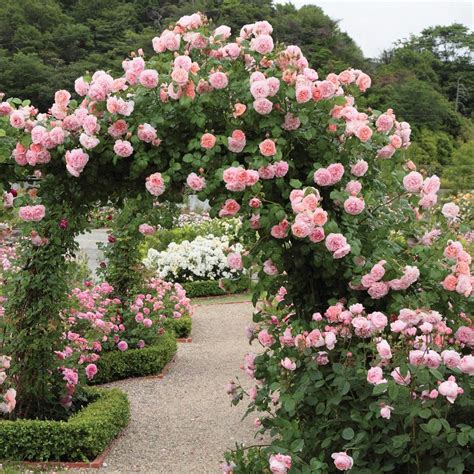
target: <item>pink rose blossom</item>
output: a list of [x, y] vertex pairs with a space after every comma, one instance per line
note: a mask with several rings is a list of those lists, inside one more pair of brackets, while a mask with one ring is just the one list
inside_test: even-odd
[[286, 357], [286, 358], [281, 360], [281, 363], [282, 367], [290, 371], [292, 371], [296, 370], [296, 363], [291, 360], [290, 358]]
[[215, 146], [216, 142], [216, 138], [213, 134], [209, 133], [205, 133], [201, 138], [201, 146], [206, 149], [211, 149]]
[[423, 178], [421, 174], [415, 171], [413, 171], [406, 175], [403, 179], [403, 185], [406, 190], [407, 191], [411, 193], [416, 193], [420, 191], [423, 185]]
[[269, 463], [270, 471], [274, 474], [287, 474], [288, 470], [290, 469], [292, 464], [292, 460], [291, 456], [287, 455], [279, 454], [271, 455], [269, 459]]
[[392, 410], [393, 412], [393, 407], [385, 405], [380, 409], [380, 416], [385, 419], [390, 419], [391, 415]]
[[161, 173], [154, 173], [146, 178], [146, 188], [152, 195], [157, 196], [161, 195], [164, 192], [165, 188], [164, 180], [163, 179]]
[[88, 154], [81, 149], [75, 149], [73, 150], [68, 150], [65, 155], [66, 167], [69, 173], [77, 178], [81, 174], [84, 168], [88, 162], [89, 158]]
[[45, 214], [45, 205], [35, 205], [33, 206], [28, 206], [20, 207], [18, 214], [21, 219], [26, 222], [39, 222], [44, 218]]
[[266, 157], [274, 156], [276, 153], [276, 148], [275, 143], [272, 139], [267, 139], [265, 140], [259, 144], [259, 149], [261, 154]]
[[222, 72], [216, 72], [209, 75], [209, 84], [216, 89], [222, 89], [228, 86], [228, 78], [226, 74]]
[[267, 115], [271, 112], [273, 107], [273, 103], [269, 100], [265, 98], [259, 98], [261, 99], [256, 99], [253, 103], [253, 107], [256, 112], [262, 115]]
[[411, 375], [409, 371], [407, 371], [407, 373], [404, 377], [401, 373], [400, 367], [396, 367], [391, 373], [391, 375], [395, 382], [400, 385], [407, 385], [410, 383], [411, 379]]
[[113, 149], [115, 153], [115, 154], [121, 157], [127, 157], [133, 154], [133, 148], [130, 142], [126, 140], [117, 140], [114, 145]]
[[334, 464], [337, 469], [341, 471], [345, 471], [350, 470], [353, 466], [353, 459], [344, 452], [337, 452], [331, 454], [332, 459], [334, 460]]
[[234, 216], [240, 209], [240, 205], [235, 200], [231, 199], [227, 199], [223, 205], [223, 206], [219, 212], [219, 217]]
[[201, 191], [205, 188], [206, 184], [205, 179], [201, 177], [199, 177], [196, 173], [192, 173], [188, 175], [186, 182], [189, 187], [194, 191], [198, 191], [197, 192]]

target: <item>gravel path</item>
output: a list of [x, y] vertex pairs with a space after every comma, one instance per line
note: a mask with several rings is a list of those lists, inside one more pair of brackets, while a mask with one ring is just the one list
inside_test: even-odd
[[236, 441], [255, 445], [253, 421], [256, 416], [250, 416], [241, 422], [246, 406], [245, 402], [233, 408], [224, 389], [226, 383], [237, 374], [244, 384], [248, 381], [239, 368], [244, 354], [251, 349], [244, 335], [244, 326], [251, 320], [252, 308], [250, 303], [198, 305], [193, 318], [192, 344], [179, 344], [177, 360], [163, 380], [149, 379], [128, 380], [109, 385], [121, 388], [129, 395], [132, 411], [131, 423], [123, 435], [118, 439], [106, 460], [107, 466], [99, 472], [116, 473], [164, 473], [168, 474], [207, 473], [218, 473], [224, 451], [235, 446]]

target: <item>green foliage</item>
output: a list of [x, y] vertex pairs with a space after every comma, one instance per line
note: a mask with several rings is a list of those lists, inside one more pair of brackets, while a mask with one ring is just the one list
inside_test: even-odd
[[102, 353], [100, 358], [97, 364], [98, 372], [91, 383], [96, 384], [106, 383], [131, 377], [138, 377], [159, 374], [167, 363], [172, 359], [177, 349], [175, 335], [171, 330], [158, 337], [157, 341], [154, 345], [145, 347], [141, 349], [136, 349], [130, 348], [123, 352], [116, 350]]
[[128, 423], [130, 415], [129, 403], [126, 394], [116, 389], [107, 390], [87, 387], [84, 391], [89, 400], [87, 405], [66, 421], [48, 421], [24, 419], [13, 421], [0, 421], [0, 434], [2, 441], [0, 448], [0, 459], [18, 461], [22, 460], [37, 461], [85, 461], [92, 460], [104, 450], [108, 445]]
[[181, 284], [186, 291], [187, 296], [190, 298], [224, 295], [230, 293], [238, 293], [246, 291], [250, 288], [250, 282], [249, 278], [244, 276], [235, 281], [227, 282], [228, 290], [221, 288], [219, 281], [209, 280], [185, 282]]
[[471, 140], [461, 145], [458, 149], [456, 149], [451, 158], [449, 167], [443, 175], [446, 178], [448, 186], [456, 190], [471, 190], [474, 185], [474, 140]]
[[164, 327], [168, 330], [174, 332], [177, 338], [184, 338], [188, 337], [191, 333], [192, 325], [192, 316], [187, 315], [178, 319], [174, 318], [169, 318], [164, 321]]

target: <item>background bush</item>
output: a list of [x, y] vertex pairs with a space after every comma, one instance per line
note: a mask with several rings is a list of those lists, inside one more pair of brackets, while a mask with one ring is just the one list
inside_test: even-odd
[[103, 353], [97, 364], [98, 372], [94, 379], [90, 382], [93, 384], [100, 384], [132, 377], [155, 375], [159, 374], [164, 367], [173, 357], [177, 350], [177, 345], [174, 332], [170, 331], [160, 336], [156, 344], [152, 346], [147, 346], [142, 349], [128, 349], [123, 352], [116, 350]]
[[84, 390], [91, 402], [66, 421], [51, 421], [20, 419], [15, 421], [0, 421], [0, 459], [16, 461], [89, 461], [98, 456], [128, 423], [130, 415], [129, 403], [126, 394], [116, 389], [108, 390], [88, 387]]

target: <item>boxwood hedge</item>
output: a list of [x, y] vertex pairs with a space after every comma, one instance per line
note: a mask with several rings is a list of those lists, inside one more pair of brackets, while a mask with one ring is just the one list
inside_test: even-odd
[[58, 421], [19, 419], [14, 421], [6, 420], [0, 421], [0, 459], [6, 461], [90, 461], [100, 454], [128, 423], [130, 415], [129, 403], [126, 394], [116, 388], [110, 390], [98, 388], [86, 387], [84, 390], [89, 399], [89, 403], [66, 421]]
[[177, 350], [176, 336], [173, 331], [168, 331], [161, 335], [154, 345], [146, 346], [141, 349], [128, 349], [123, 352], [117, 350], [103, 353], [97, 363], [98, 372], [92, 381], [93, 384], [101, 384], [131, 377], [138, 377], [159, 374], [167, 363], [172, 359]]
[[207, 280], [187, 282], [181, 283], [181, 284], [186, 291], [186, 296], [190, 298], [212, 296], [218, 296], [232, 293], [234, 294], [243, 292], [249, 289], [250, 285], [250, 279], [247, 277], [243, 277], [238, 280], [232, 282], [232, 286], [228, 291], [224, 291], [219, 285], [219, 281], [215, 280]]
[[182, 317], [178, 319], [170, 318], [166, 319], [164, 323], [165, 328], [174, 332], [177, 338], [186, 338], [190, 335], [192, 327], [192, 318], [188, 315]]

